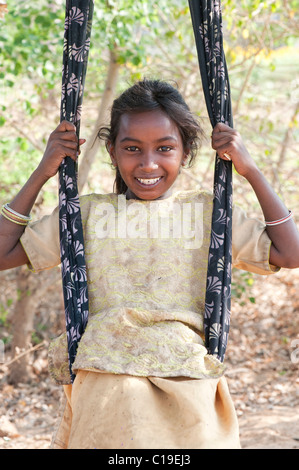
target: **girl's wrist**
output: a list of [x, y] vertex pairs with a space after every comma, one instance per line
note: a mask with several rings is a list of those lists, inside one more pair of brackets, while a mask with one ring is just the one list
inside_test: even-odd
[[252, 183], [262, 176], [262, 174], [259, 168], [254, 164], [245, 171], [244, 171], [242, 175], [250, 184]]
[[42, 188], [42, 186], [51, 178], [45, 174], [40, 167], [39, 165], [33, 172], [30, 178], [31, 179], [32, 179], [34, 183], [35, 183]]

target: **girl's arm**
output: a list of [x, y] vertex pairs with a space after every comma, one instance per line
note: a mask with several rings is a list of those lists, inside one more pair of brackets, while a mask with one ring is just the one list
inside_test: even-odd
[[[50, 136], [47, 145], [44, 155], [40, 163], [27, 182], [14, 199], [9, 203], [9, 207], [18, 213], [27, 216], [30, 212], [41, 189], [46, 182], [57, 173], [59, 167], [63, 159], [68, 156], [76, 161], [79, 151], [79, 147], [86, 141], [83, 139], [78, 140], [75, 127], [72, 123], [63, 120]], [[0, 218], [0, 270], [5, 270], [28, 263], [28, 258], [19, 240], [24, 231], [25, 226], [12, 222], [1, 215]]]
[[[241, 137], [237, 131], [222, 123], [218, 123], [215, 127], [212, 134], [212, 146], [217, 152], [220, 158], [227, 160], [225, 154], [231, 159], [237, 172], [241, 175], [246, 178], [251, 185], [259, 201], [264, 215], [265, 221], [277, 221], [287, 216], [290, 213], [284, 204], [274, 191], [257, 166], [245, 147]], [[267, 233], [272, 242], [270, 250], [270, 264], [280, 267], [293, 268], [299, 267], [299, 234], [296, 225], [291, 218], [284, 223], [272, 226], [266, 226]]]

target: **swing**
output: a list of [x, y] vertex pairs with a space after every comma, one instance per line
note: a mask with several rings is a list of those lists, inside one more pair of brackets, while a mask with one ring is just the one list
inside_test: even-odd
[[[226, 349], [230, 318], [231, 246], [232, 206], [232, 163], [221, 160], [216, 154], [214, 181], [214, 195], [211, 237], [207, 278], [205, 316], [204, 314], [205, 341], [208, 352], [223, 362]], [[77, 181], [77, 163], [66, 157], [59, 171], [59, 213], [62, 277], [70, 373], [72, 383], [75, 377], [72, 371], [72, 365], [75, 359], [77, 348], [87, 324], [89, 312], [86, 268], [82, 224]], [[230, 90], [222, 39], [222, 24], [220, 0], [189, 0], [189, 4], [197, 50], [202, 83], [209, 117], [212, 127], [218, 122], [224, 122], [232, 127]], [[89, 48], [94, 4], [93, 0], [66, 0], [61, 109], [61, 120], [67, 120], [75, 124], [78, 137], [80, 130], [80, 120]]]

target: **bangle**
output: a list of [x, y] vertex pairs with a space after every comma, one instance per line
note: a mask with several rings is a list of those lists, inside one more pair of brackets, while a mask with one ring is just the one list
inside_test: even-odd
[[17, 221], [17, 220], [10, 217], [6, 214], [5, 213], [2, 209], [1, 211], [1, 215], [5, 218], [11, 222], [16, 223], [14, 224], [20, 225], [27, 226], [28, 222], [23, 222]]
[[33, 218], [29, 215], [30, 216], [25, 216], [17, 212], [10, 207], [8, 203], [6, 203], [3, 207], [3, 208], [6, 213], [8, 212], [10, 213], [18, 219], [24, 221], [28, 222]]
[[280, 219], [273, 221], [265, 221], [265, 224], [268, 226], [273, 226], [281, 224], [286, 222], [292, 218], [293, 216], [292, 210], [291, 212], [289, 209], [289, 214], [286, 216]]
[[25, 216], [17, 212], [10, 208], [8, 204], [4, 204], [6, 205], [3, 205], [0, 212], [2, 216], [11, 222], [12, 222], [18, 225], [26, 226], [31, 219], [31, 216]]

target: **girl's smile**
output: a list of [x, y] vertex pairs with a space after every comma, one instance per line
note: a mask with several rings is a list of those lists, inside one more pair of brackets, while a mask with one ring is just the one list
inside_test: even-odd
[[176, 125], [162, 110], [156, 110], [137, 113], [127, 113], [122, 115], [118, 134], [114, 147], [111, 143], [109, 147], [112, 163], [117, 166], [122, 177], [128, 188], [127, 197], [151, 200], [167, 197], [170, 189], [178, 175], [182, 164], [187, 157], [184, 153], [182, 138]]

